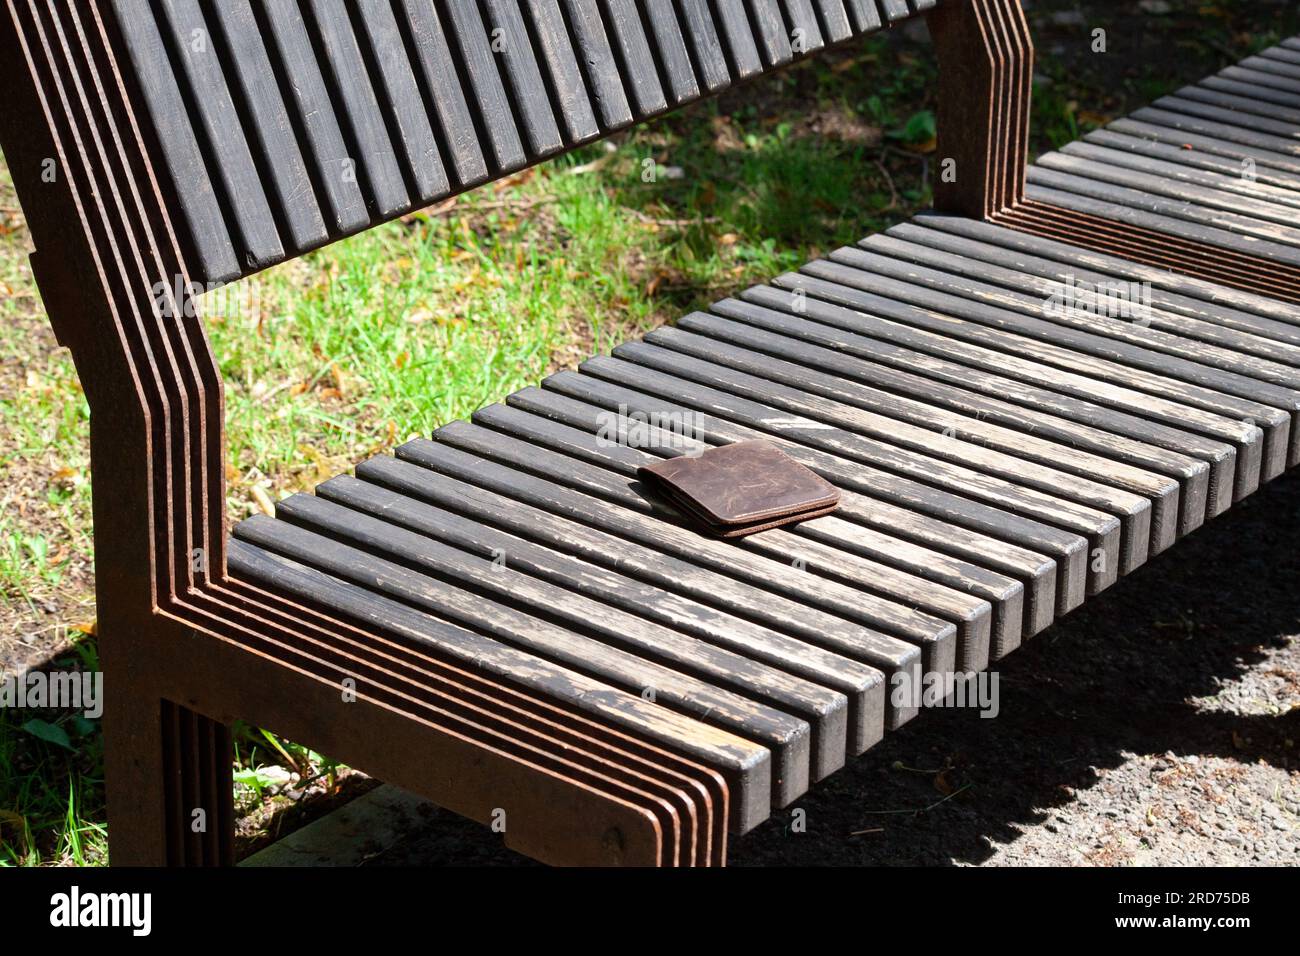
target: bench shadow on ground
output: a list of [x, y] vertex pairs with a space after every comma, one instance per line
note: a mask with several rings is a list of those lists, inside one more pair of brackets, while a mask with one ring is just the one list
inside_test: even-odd
[[[1039, 825], [1098, 781], [1097, 770], [1119, 766], [1132, 754], [1224, 756], [1240, 762], [1296, 763], [1284, 741], [1300, 739], [1300, 708], [1282, 716], [1243, 716], [1194, 705], [1263, 660], [1265, 650], [1300, 632], [1300, 559], [1293, 544], [1300, 536], [1300, 476], [1279, 479], [1031, 641], [999, 664], [1001, 695], [999, 717], [982, 720], [974, 710], [930, 711], [812, 789], [794, 805], [806, 813], [807, 831], [790, 833], [790, 807], [730, 847], [733, 865], [944, 865], [983, 862], [995, 845], [1017, 840], [1020, 827]], [[372, 856], [369, 865], [528, 864], [500, 845], [500, 836], [437, 810], [409, 838]], [[946, 768], [944, 789], [961, 791], [945, 801], [932, 772]]]

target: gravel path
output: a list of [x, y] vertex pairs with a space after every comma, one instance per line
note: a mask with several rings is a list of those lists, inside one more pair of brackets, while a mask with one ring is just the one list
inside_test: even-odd
[[[1300, 865], [1300, 554], [1300, 475], [1274, 483], [1021, 648], [1000, 664], [1000, 714], [987, 720], [970, 710], [930, 711], [815, 788], [796, 804], [805, 812], [806, 832], [792, 832], [788, 810], [731, 847], [732, 865]], [[497, 836], [433, 809], [408, 837], [373, 857], [370, 864], [520, 864], [525, 860], [501, 847]]]

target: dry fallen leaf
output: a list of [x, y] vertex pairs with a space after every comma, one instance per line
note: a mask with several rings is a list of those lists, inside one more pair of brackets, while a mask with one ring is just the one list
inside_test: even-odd
[[255, 505], [259, 511], [270, 517], [275, 517], [275, 507], [273, 502], [265, 490], [259, 486], [254, 486], [251, 490], [251, 495]]

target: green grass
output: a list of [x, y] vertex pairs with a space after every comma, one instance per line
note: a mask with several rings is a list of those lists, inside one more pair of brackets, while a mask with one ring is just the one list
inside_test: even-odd
[[[209, 295], [202, 306], [227, 387], [228, 511], [235, 520], [251, 512], [254, 488], [274, 498], [305, 488], [411, 436], [422, 434], [648, 328], [905, 218], [928, 200], [925, 182], [934, 123], [934, 67], [924, 46], [880, 37], [813, 61], [467, 196], [450, 205], [383, 226]], [[36, 634], [38, 645], [70, 647], [51, 666], [94, 667], [94, 641], [76, 632], [95, 617], [90, 596], [93, 553], [87, 451], [88, 410], [70, 359], [47, 329], [26, 263], [26, 237], [7, 170], [0, 169], [0, 661], [23, 646], [18, 637]], [[1133, 5], [1083, 4], [1105, 12], [1117, 58], [1088, 55], [1087, 31], [1036, 22], [1040, 48], [1034, 116], [1036, 151], [1058, 146], [1103, 122], [1296, 29], [1295, 12], [1223, 0], [1179, 3], [1175, 18], [1138, 18]], [[0, 864], [103, 863], [105, 854], [99, 732], [70, 714], [0, 712]], [[331, 787], [340, 768], [321, 755], [241, 725], [237, 798], [243, 811], [285, 800], [285, 772]], [[1033, 8], [1039, 18], [1080, 4], [1045, 0]], [[1276, 25], [1248, 32], [1267, 15]]]

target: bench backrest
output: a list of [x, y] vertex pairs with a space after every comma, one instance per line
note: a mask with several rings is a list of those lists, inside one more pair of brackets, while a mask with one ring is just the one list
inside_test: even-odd
[[159, 171], [194, 283], [227, 282], [500, 177], [820, 50], [933, 8], [940, 0], [110, 0], [124, 68], [161, 162]]

